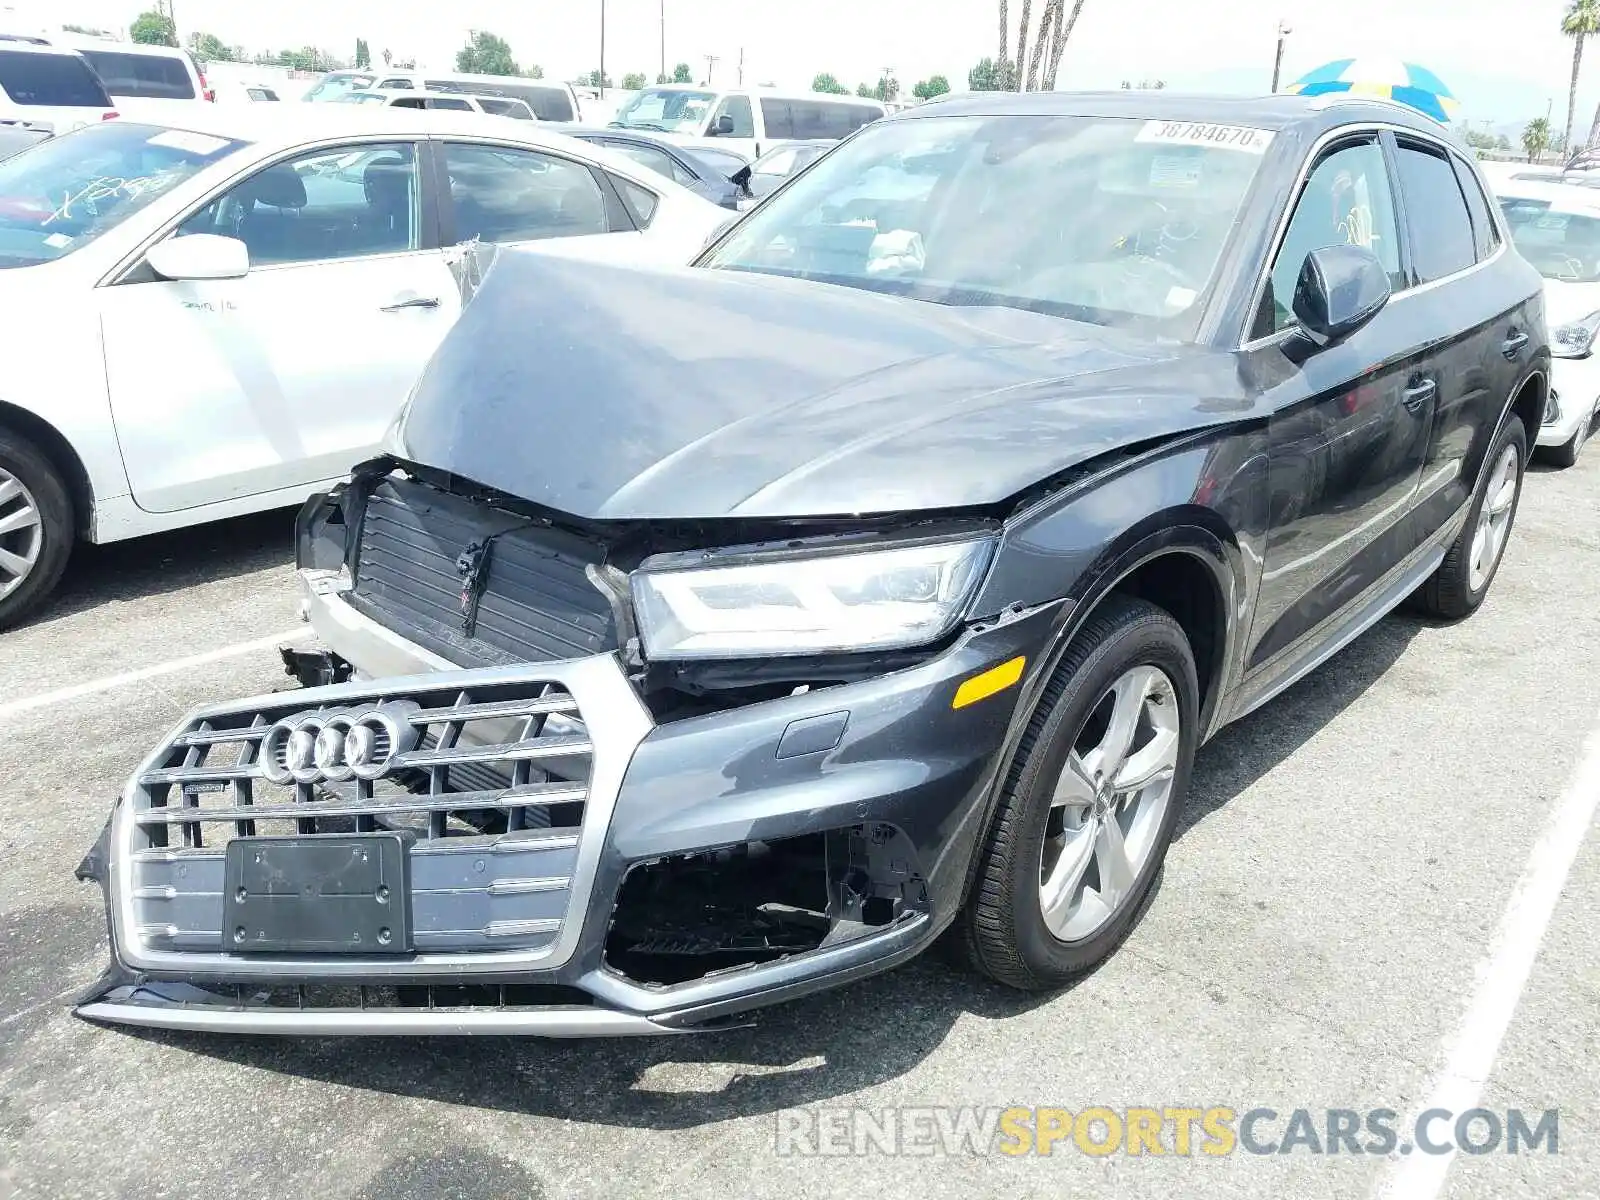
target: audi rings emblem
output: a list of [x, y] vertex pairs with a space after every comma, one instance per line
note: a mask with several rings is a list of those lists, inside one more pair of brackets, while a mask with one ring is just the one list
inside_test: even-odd
[[415, 748], [420, 732], [409, 720], [419, 706], [414, 703], [387, 703], [373, 707], [304, 713], [282, 719], [269, 729], [261, 743], [260, 764], [265, 779], [278, 785], [345, 782], [354, 779], [375, 780], [386, 773], [397, 756]]

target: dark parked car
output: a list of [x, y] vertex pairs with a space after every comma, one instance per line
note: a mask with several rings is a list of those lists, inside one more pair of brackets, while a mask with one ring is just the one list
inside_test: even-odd
[[837, 140], [808, 140], [782, 143], [768, 150], [741, 172], [733, 177], [736, 184], [742, 189], [741, 208], [751, 207], [791, 177], [839, 144]]
[[717, 1027], [736, 1013], [901, 963], [948, 930], [978, 971], [1025, 990], [1058, 986], [1107, 957], [1136, 921], [1163, 861], [1201, 743], [1287, 688], [1407, 598], [1435, 617], [1463, 618], [1483, 602], [1507, 544], [1550, 370], [1540, 278], [1514, 250], [1465, 150], [1443, 127], [1386, 102], [1286, 97], [1247, 101], [1145, 93], [968, 96], [871, 124], [711, 244], [693, 268], [634, 270], [507, 249], [489, 265], [378, 459], [300, 514], [298, 557], [306, 615], [330, 651], [287, 655], [292, 671], [316, 686], [200, 709], [138, 765], [83, 873], [106, 888], [113, 966], [78, 1012], [103, 1021], [246, 1032], [632, 1033]]
[[732, 179], [746, 164], [742, 158], [725, 151], [704, 152], [645, 135], [611, 128], [573, 127], [562, 131], [582, 140], [607, 147], [636, 161], [720, 206], [735, 209], [742, 190]]

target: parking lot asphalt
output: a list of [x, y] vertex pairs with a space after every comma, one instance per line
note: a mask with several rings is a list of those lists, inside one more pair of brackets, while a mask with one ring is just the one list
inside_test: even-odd
[[1142, 924], [1104, 968], [1063, 993], [1031, 998], [982, 983], [931, 956], [884, 976], [763, 1013], [754, 1027], [696, 1037], [588, 1042], [517, 1040], [291, 1040], [135, 1033], [75, 1021], [65, 1004], [102, 966], [104, 934], [97, 891], [71, 878], [125, 775], [191, 704], [289, 685], [269, 644], [295, 627], [288, 514], [279, 513], [81, 554], [58, 608], [0, 642], [0, 1197], [435, 1197], [1047, 1195], [1358, 1197], [1389, 1187], [1403, 1161], [1365, 1155], [1087, 1156], [1065, 1143], [1049, 1156], [966, 1153], [829, 1157], [777, 1152], [780, 1125], [856, 1108], [877, 1119], [888, 1106], [1224, 1107], [1275, 1111], [1422, 1107], [1466, 1039], [1500, 1036], [1472, 1016], [1506, 964], [1495, 949], [1538, 951], [1480, 1095], [1485, 1108], [1560, 1109], [1559, 1154], [1458, 1156], [1431, 1192], [1460, 1199], [1600, 1195], [1600, 834], [1586, 833], [1549, 920], [1501, 926], [1549, 818], [1570, 800], [1586, 741], [1600, 728], [1600, 453], [1571, 472], [1530, 472], [1509, 554], [1482, 612], [1455, 626], [1391, 616], [1298, 687], [1205, 747], [1161, 885]]

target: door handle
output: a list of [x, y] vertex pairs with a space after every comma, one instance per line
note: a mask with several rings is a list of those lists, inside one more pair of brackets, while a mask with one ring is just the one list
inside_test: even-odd
[[1432, 379], [1423, 379], [1407, 387], [1402, 393], [1402, 401], [1406, 409], [1413, 414], [1419, 413], [1437, 394], [1437, 382]]
[[420, 308], [435, 309], [439, 307], [440, 301], [435, 297], [412, 297], [396, 301], [381, 307], [380, 311], [389, 312]]
[[1502, 343], [1502, 352], [1505, 358], [1511, 361], [1515, 361], [1523, 350], [1527, 347], [1530, 341], [1529, 335], [1523, 332], [1515, 331]]

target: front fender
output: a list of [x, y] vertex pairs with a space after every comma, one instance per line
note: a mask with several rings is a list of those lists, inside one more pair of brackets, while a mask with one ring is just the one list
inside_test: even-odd
[[1259, 585], [1265, 538], [1267, 441], [1264, 425], [1148, 452], [1028, 506], [1006, 523], [995, 561], [973, 611], [987, 613], [1018, 605], [1029, 607], [1063, 599], [1071, 602], [1047, 652], [1030, 665], [1028, 692], [1037, 697], [1068, 645], [1097, 604], [1132, 572], [1162, 554], [1186, 554], [1206, 567], [1223, 619], [1203, 723], [1205, 735], [1237, 681], [1245, 649], [1242, 644]]

